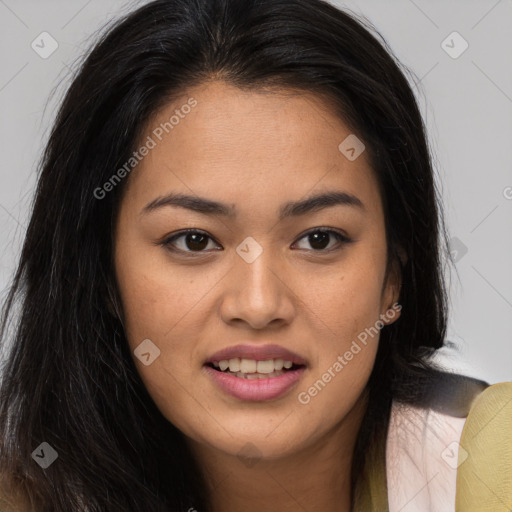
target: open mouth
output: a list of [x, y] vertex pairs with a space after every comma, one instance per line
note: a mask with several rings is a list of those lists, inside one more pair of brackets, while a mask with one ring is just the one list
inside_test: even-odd
[[261, 361], [246, 359], [234, 358], [234, 359], [210, 362], [205, 365], [221, 373], [244, 379], [271, 379], [305, 367], [305, 365], [296, 364], [290, 361], [285, 361], [281, 359], [272, 359]]
[[228, 359], [218, 360], [214, 359], [206, 362], [203, 366], [206, 375], [212, 379], [213, 383], [225, 393], [244, 401], [264, 401], [277, 399], [286, 396], [288, 392], [296, 386], [306, 370], [306, 366], [299, 358], [294, 356], [296, 362], [280, 358], [260, 360], [235, 357]]

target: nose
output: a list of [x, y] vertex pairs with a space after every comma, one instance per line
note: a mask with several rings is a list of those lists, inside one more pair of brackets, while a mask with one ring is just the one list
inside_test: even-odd
[[232, 269], [226, 277], [227, 281], [221, 306], [221, 315], [224, 322], [228, 324], [244, 324], [254, 329], [261, 330], [271, 325], [275, 327], [291, 323], [295, 312], [293, 285], [290, 275], [285, 270], [285, 265], [272, 256], [269, 251], [264, 250], [254, 261], [249, 262], [237, 255]]

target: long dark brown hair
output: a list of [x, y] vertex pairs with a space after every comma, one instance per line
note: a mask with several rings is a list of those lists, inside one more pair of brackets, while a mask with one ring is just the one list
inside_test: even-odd
[[[352, 477], [355, 486], [374, 436], [385, 434], [392, 399], [420, 403], [436, 373], [428, 357], [444, 343], [446, 327], [446, 292], [442, 277], [446, 242], [431, 156], [420, 111], [406, 75], [413, 76], [395, 57], [383, 38], [368, 21], [320, 0], [158, 0], [145, 4], [108, 28], [84, 59], [63, 100], [42, 159], [33, 208], [17, 270], [4, 307], [0, 334], [3, 349], [13, 345], [3, 366], [0, 393], [0, 473], [6, 499], [25, 503], [26, 510], [41, 512], [99, 512], [211, 510], [202, 472], [183, 443], [183, 434], [163, 417], [149, 396], [137, 372], [121, 322], [113, 312], [118, 298], [112, 263], [112, 230], [126, 179], [100, 200], [95, 193], [131, 155], [145, 122], [185, 88], [215, 79], [249, 90], [267, 87], [300, 90], [329, 98], [341, 118], [365, 144], [378, 180], [384, 205], [389, 265], [401, 274], [401, 319], [382, 330], [375, 368], [368, 384], [368, 410], [357, 442]], [[31, 454], [44, 441], [58, 452], [58, 461], [43, 471]]]

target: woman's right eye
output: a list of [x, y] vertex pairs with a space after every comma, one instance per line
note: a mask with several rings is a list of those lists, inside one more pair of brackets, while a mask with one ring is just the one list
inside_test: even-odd
[[189, 230], [182, 231], [166, 238], [161, 244], [161, 245], [174, 252], [193, 253], [198, 253], [205, 252], [205, 250], [208, 246], [208, 241], [214, 241], [207, 233], [194, 229], [187, 229]]

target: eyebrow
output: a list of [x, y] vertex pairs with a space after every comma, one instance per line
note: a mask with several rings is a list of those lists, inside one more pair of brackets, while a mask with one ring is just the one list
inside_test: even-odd
[[[364, 205], [360, 199], [353, 195], [342, 191], [331, 191], [331, 192], [316, 194], [299, 201], [291, 201], [283, 204], [279, 211], [279, 221], [287, 218], [300, 216], [327, 208], [340, 205], [354, 207], [361, 210], [365, 209]], [[172, 193], [165, 196], [158, 197], [146, 205], [141, 212], [141, 216], [164, 207], [172, 206], [183, 208], [207, 215], [230, 217], [236, 217], [236, 209], [230, 205], [205, 198], [178, 193]]]

